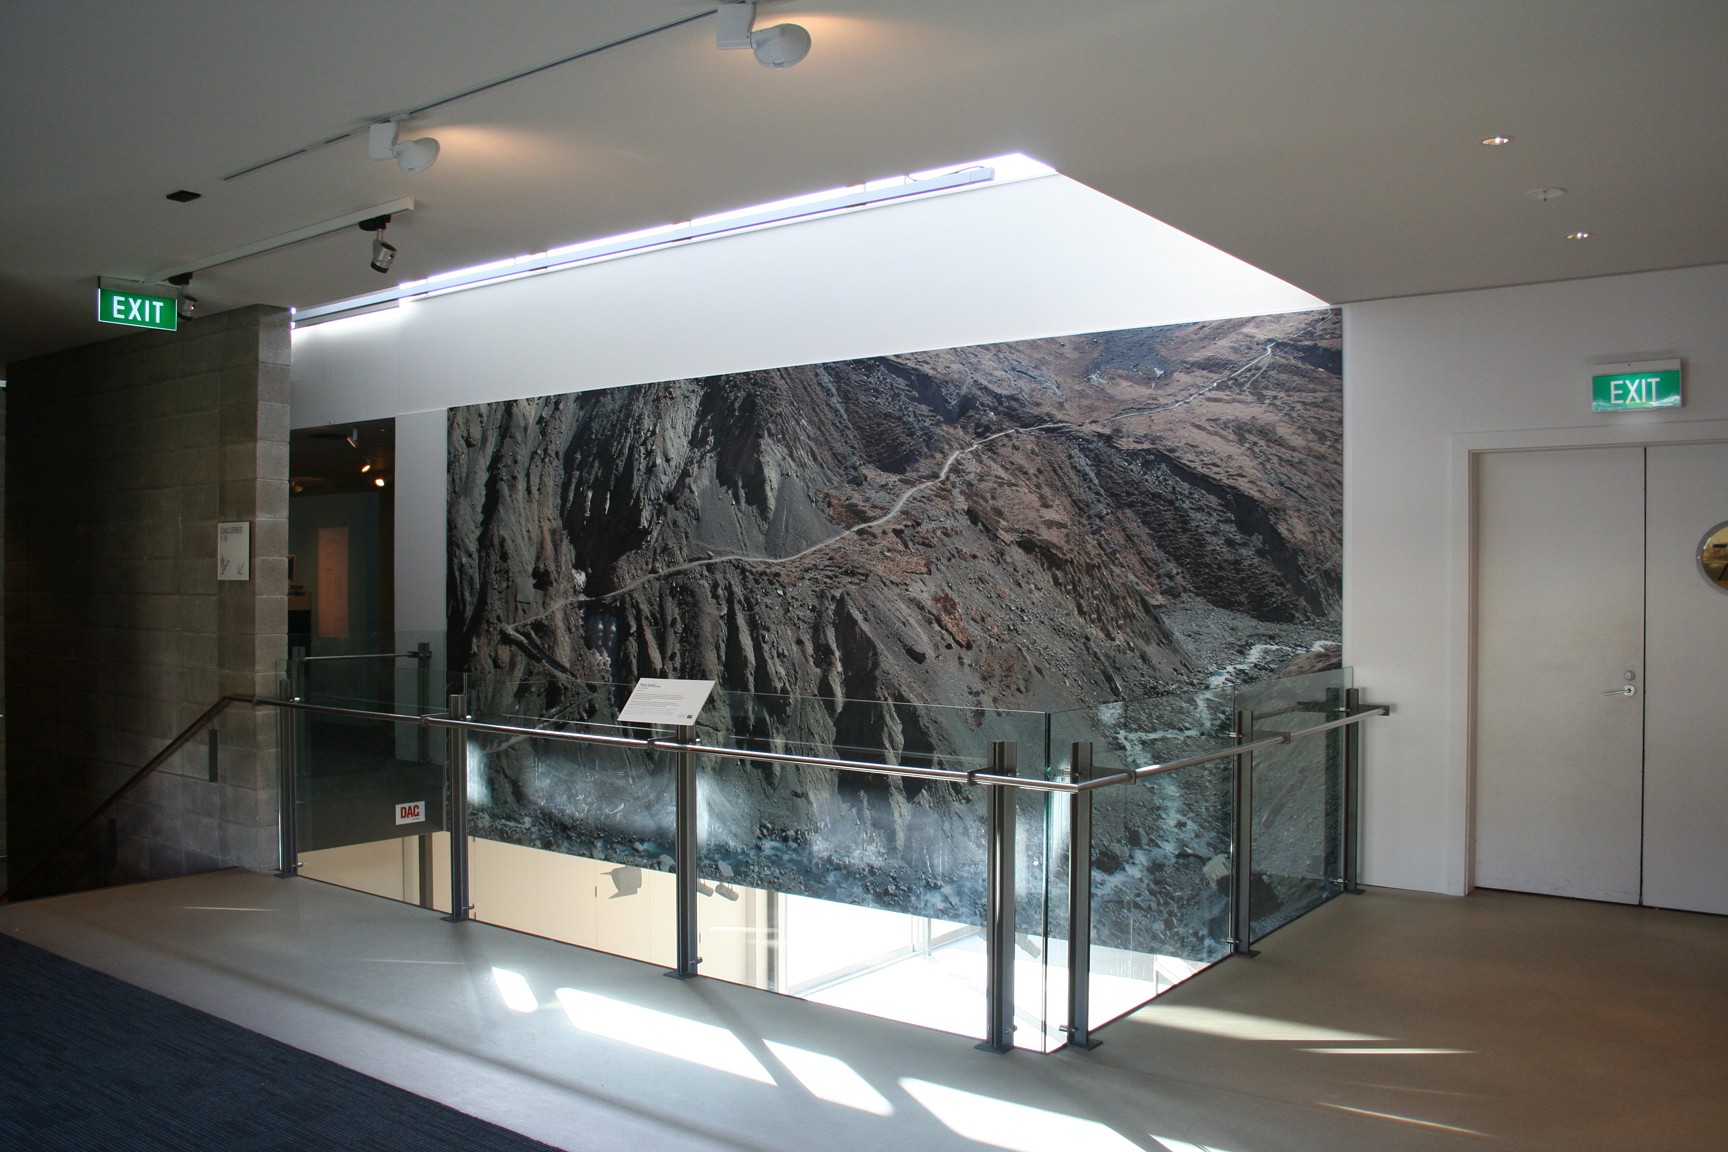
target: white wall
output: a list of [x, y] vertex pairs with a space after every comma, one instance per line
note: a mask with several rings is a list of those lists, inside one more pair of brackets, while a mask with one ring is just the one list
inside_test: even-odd
[[[1368, 883], [1460, 893], [1469, 885], [1470, 454], [1510, 448], [1728, 438], [1728, 265], [1351, 305], [1345, 308], [1345, 499], [1344, 651], [1368, 697], [1396, 705], [1394, 716], [1366, 726], [1365, 879]], [[1685, 407], [1677, 411], [1614, 415], [1590, 413], [1589, 376], [1592, 362], [1677, 357], [1686, 360]]]
[[712, 240], [407, 304], [398, 309], [301, 329], [294, 336], [292, 426], [303, 428], [522, 397], [946, 347], [1313, 308], [1323, 302], [1064, 177], [1053, 176], [961, 192]]

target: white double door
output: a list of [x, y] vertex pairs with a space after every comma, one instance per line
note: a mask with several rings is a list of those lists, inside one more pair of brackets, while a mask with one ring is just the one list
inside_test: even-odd
[[1728, 597], [1705, 582], [1695, 558], [1702, 535], [1728, 517], [1728, 443], [1494, 452], [1476, 457], [1474, 749], [1474, 883], [1479, 886], [1728, 914]]

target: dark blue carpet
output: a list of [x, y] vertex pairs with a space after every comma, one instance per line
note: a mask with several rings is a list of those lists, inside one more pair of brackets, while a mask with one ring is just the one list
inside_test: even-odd
[[409, 1149], [420, 1152], [549, 1152], [546, 1146], [0, 934], [0, 1149], [36, 1152], [266, 1152]]

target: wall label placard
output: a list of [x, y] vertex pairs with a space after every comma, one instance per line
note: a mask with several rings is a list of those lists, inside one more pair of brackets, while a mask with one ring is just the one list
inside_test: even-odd
[[396, 812], [395, 821], [396, 825], [401, 825], [426, 822], [426, 805], [425, 801], [410, 802], [398, 803], [395, 807]]
[[218, 524], [217, 579], [225, 581], [249, 581], [250, 555], [249, 522], [225, 522]]
[[618, 718], [620, 722], [681, 726], [693, 724], [717, 683], [712, 680], [643, 679], [638, 681]]
[[1592, 373], [1592, 410], [1596, 412], [1635, 411], [1683, 406], [1681, 361], [1677, 359], [1593, 366]]
[[106, 288], [98, 288], [97, 320], [106, 323], [171, 331], [177, 330], [178, 304], [174, 298], [124, 292]]

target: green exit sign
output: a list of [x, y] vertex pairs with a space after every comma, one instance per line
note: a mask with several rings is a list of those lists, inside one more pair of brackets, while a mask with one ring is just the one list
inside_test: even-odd
[[98, 320], [108, 323], [172, 331], [177, 329], [177, 302], [173, 298], [124, 292], [100, 287], [98, 297]]
[[1592, 378], [1592, 410], [1598, 412], [1630, 411], [1681, 407], [1683, 403], [1681, 362], [1677, 360], [1601, 365], [1595, 368]]

